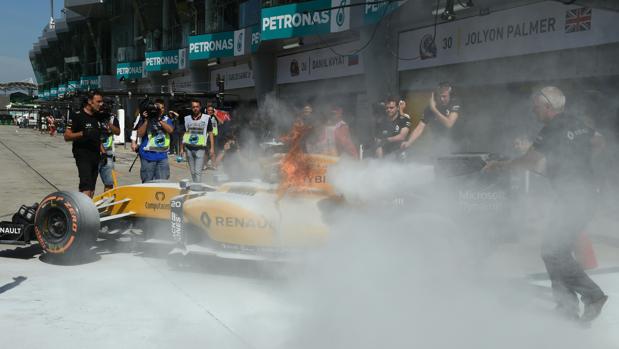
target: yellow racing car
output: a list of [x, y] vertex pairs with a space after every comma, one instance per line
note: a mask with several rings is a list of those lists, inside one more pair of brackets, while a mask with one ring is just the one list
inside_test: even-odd
[[[72, 192], [56, 192], [45, 197], [38, 206], [30, 210], [34, 234], [43, 250], [56, 259], [78, 260], [93, 247], [100, 232], [109, 232], [120, 226], [125, 227], [129, 226], [142, 229], [151, 240], [164, 239], [176, 245], [183, 253], [196, 252], [227, 258], [259, 260], [278, 260], [287, 259], [293, 254], [322, 245], [327, 237], [328, 229], [320, 209], [321, 203], [339, 199], [325, 181], [326, 167], [336, 162], [339, 158], [322, 155], [305, 155], [309, 168], [298, 181], [274, 183], [258, 182], [233, 182], [215, 186], [189, 182], [185, 180], [179, 183], [163, 182], [154, 182], [116, 187], [92, 199], [80, 193]], [[24, 224], [24, 231], [29, 230]]]

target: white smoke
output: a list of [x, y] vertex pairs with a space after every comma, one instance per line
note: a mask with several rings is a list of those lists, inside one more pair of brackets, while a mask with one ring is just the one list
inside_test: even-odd
[[584, 330], [554, 314], [550, 290], [540, 291], [526, 281], [524, 274], [513, 273], [519, 266], [512, 266], [502, 274], [490, 271], [485, 251], [473, 251], [475, 239], [470, 239], [476, 232], [467, 230], [467, 225], [453, 222], [448, 218], [456, 205], [443, 202], [441, 211], [436, 211], [429, 202], [435, 200], [426, 196], [421, 205], [407, 203], [407, 209], [390, 200], [395, 195], [412, 194], [428, 186], [437, 194], [443, 190], [433, 182], [428, 167], [414, 164], [403, 165], [371, 161], [367, 163], [343, 163], [329, 171], [329, 178], [338, 192], [353, 199], [349, 207], [335, 211], [329, 245], [310, 259], [305, 270], [292, 278], [292, 292], [305, 310], [299, 322], [296, 318], [289, 339], [282, 348], [356, 348], [399, 347], [444, 349], [451, 348], [501, 348], [510, 349], [554, 347], [569, 348], [610, 348], [606, 333], [592, 330]]

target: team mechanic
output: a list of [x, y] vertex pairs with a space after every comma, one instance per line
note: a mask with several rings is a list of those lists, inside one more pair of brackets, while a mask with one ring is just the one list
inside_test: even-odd
[[[552, 284], [552, 288], [559, 313], [569, 319], [589, 322], [597, 317], [608, 298], [599, 287], [584, 271], [582, 266], [575, 260], [573, 253], [579, 236], [593, 216], [595, 210], [596, 192], [591, 164], [592, 151], [603, 144], [602, 136], [573, 116], [564, 113], [565, 97], [559, 88], [548, 86], [533, 94], [533, 111], [544, 126], [538, 135], [534, 143], [524, 155], [511, 161], [489, 162], [484, 169], [489, 170], [511, 167], [518, 167], [535, 171], [545, 162], [545, 175], [549, 178], [555, 193], [553, 200], [555, 210], [552, 225], [545, 235], [542, 244], [542, 257]], [[580, 317], [578, 293], [584, 305], [584, 312]]]
[[148, 111], [143, 111], [137, 126], [137, 136], [141, 138], [141, 142], [139, 146], [139, 151], [141, 163], [140, 175], [143, 183], [154, 180], [169, 180], [170, 170], [168, 159], [168, 151], [170, 147], [170, 134], [174, 131], [173, 122], [164, 112], [164, 101], [161, 99], [157, 99], [154, 104], [157, 110], [157, 115], [148, 115]]
[[95, 189], [101, 155], [101, 141], [100, 136], [101, 132], [97, 115], [103, 104], [103, 99], [100, 92], [94, 91], [89, 93], [82, 109], [71, 114], [68, 126], [64, 134], [65, 141], [72, 142], [72, 150], [78, 170], [79, 178], [79, 191], [91, 197], [93, 196]]
[[422, 135], [426, 127], [431, 124], [432, 131], [436, 143], [433, 147], [433, 155], [444, 155], [452, 150], [450, 132], [458, 119], [461, 111], [460, 104], [456, 99], [452, 98], [453, 87], [448, 83], [444, 82], [439, 84], [432, 94], [429, 100], [428, 105], [424, 111], [421, 119], [406, 141], [401, 144], [401, 149], [407, 149]]
[[114, 151], [114, 135], [120, 135], [120, 125], [117, 116], [109, 110], [101, 110], [98, 114], [101, 132], [101, 160], [99, 166], [99, 175], [104, 185], [104, 191], [112, 189], [114, 185], [114, 181], [112, 173], [114, 169], [115, 156]]
[[375, 139], [377, 144], [376, 155], [379, 158], [395, 155], [395, 151], [399, 149], [402, 142], [406, 140], [412, 124], [409, 116], [400, 114], [398, 104], [398, 99], [389, 96], [385, 102], [386, 117], [380, 120], [376, 127]]
[[180, 147], [181, 157], [186, 156], [193, 182], [197, 183], [201, 182], [202, 170], [204, 165], [206, 146], [207, 148], [207, 139], [211, 150], [214, 150], [214, 145], [213, 124], [209, 116], [202, 113], [202, 107], [201, 102], [194, 99], [191, 103], [192, 114], [185, 116], [184, 123], [186, 132], [183, 136], [183, 140]]

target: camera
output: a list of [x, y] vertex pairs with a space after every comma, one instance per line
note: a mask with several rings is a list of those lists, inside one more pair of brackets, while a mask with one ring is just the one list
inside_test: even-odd
[[147, 118], [151, 123], [159, 121], [160, 117], [160, 110], [152, 100], [148, 99], [144, 99], [140, 104], [140, 113], [143, 114], [146, 112], [148, 114]]
[[100, 110], [101, 113], [105, 115], [109, 115], [113, 114], [113, 110], [115, 105], [115, 103], [114, 99], [110, 98], [105, 98], [103, 102], [103, 104]]

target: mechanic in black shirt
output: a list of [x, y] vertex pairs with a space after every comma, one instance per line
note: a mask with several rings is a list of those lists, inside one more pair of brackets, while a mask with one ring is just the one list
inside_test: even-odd
[[91, 197], [94, 195], [101, 155], [100, 123], [96, 116], [103, 104], [103, 99], [100, 92], [93, 91], [89, 93], [86, 101], [82, 109], [72, 114], [64, 136], [65, 141], [69, 142], [73, 142], [72, 150], [76, 163], [80, 180], [79, 185], [79, 191]]
[[400, 114], [398, 104], [399, 100], [393, 97], [389, 97], [385, 102], [385, 109], [386, 113], [384, 118], [377, 123], [375, 137], [377, 143], [376, 154], [377, 158], [383, 158], [391, 155], [395, 155], [395, 151], [400, 149], [400, 144], [407, 139], [412, 124], [409, 116]]
[[433, 93], [429, 101], [429, 104], [424, 111], [422, 117], [417, 125], [413, 130], [407, 140], [401, 144], [401, 149], [407, 149], [422, 135], [426, 127], [430, 127], [437, 143], [434, 146], [436, 156], [450, 151], [450, 132], [460, 115], [460, 105], [458, 101], [452, 97], [452, 86], [448, 83], [443, 82], [439, 84]]
[[[489, 170], [511, 167], [518, 167], [535, 171], [541, 167], [551, 183], [555, 193], [553, 205], [556, 210], [551, 227], [545, 234], [542, 245], [542, 257], [549, 275], [558, 311], [567, 318], [587, 322], [591, 321], [599, 315], [607, 297], [596, 283], [590, 279], [581, 266], [575, 259], [573, 254], [578, 238], [594, 214], [596, 198], [596, 193], [591, 164], [592, 153], [594, 148], [603, 144], [601, 136], [582, 121], [564, 113], [565, 97], [557, 87], [545, 87], [533, 95], [533, 111], [544, 125], [533, 145], [524, 155], [511, 161], [489, 162], [484, 169]], [[584, 312], [580, 317], [578, 293], [584, 305]]]

